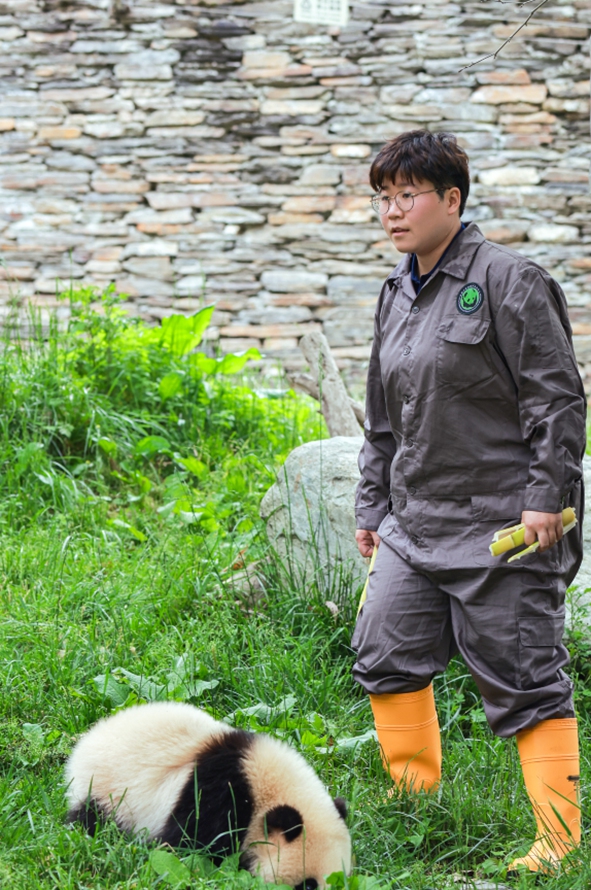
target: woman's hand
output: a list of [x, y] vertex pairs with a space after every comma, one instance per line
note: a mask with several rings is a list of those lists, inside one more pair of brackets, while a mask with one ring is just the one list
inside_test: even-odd
[[358, 529], [356, 533], [355, 537], [359, 551], [363, 557], [371, 557], [373, 553], [374, 547], [379, 547], [380, 543], [380, 539], [376, 531]]
[[525, 535], [525, 543], [528, 547], [537, 540], [540, 544], [539, 551], [543, 552], [553, 546], [562, 539], [563, 533], [562, 512], [556, 514], [534, 511], [524, 511], [520, 519], [526, 528]]

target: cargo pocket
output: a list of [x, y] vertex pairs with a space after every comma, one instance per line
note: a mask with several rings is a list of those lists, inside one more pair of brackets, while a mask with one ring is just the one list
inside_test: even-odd
[[[508, 556], [513, 555], [514, 551], [500, 557], [491, 555], [489, 547], [495, 533], [500, 530], [520, 523], [525, 494], [524, 490], [517, 489], [510, 491], [499, 491], [494, 494], [477, 495], [471, 496], [472, 518], [472, 524], [474, 532], [474, 562], [480, 566], [496, 567], [506, 564]], [[517, 562], [513, 566], [517, 567], [521, 564]]]
[[467, 317], [459, 314], [444, 317], [437, 331], [437, 356], [436, 363], [438, 380], [442, 384], [453, 386], [458, 392], [468, 389], [492, 379], [494, 375], [493, 365], [484, 341], [490, 326], [490, 319], [483, 317]]
[[519, 642], [521, 685], [521, 689], [530, 689], [547, 685], [549, 673], [555, 673], [556, 669], [555, 665], [554, 650], [561, 645], [564, 628], [564, 616], [541, 616], [523, 616], [518, 619], [519, 629]]

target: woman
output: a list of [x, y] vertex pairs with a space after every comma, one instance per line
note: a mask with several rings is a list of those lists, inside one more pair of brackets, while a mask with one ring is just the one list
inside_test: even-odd
[[[405, 257], [386, 280], [377, 305], [374, 340], [368, 376], [365, 439], [359, 461], [361, 476], [356, 499], [357, 543], [364, 557], [379, 547], [352, 642], [357, 654], [353, 675], [369, 694], [385, 764], [395, 782], [411, 791], [436, 789], [441, 775], [441, 745], [431, 682], [459, 650], [479, 688], [490, 727], [500, 737], [516, 736], [526, 784], [536, 815], [538, 832], [530, 853], [510, 865], [536, 871], [554, 866], [581, 838], [577, 800], [578, 742], [571, 682], [563, 671], [569, 656], [562, 642], [565, 591], [581, 561], [581, 524], [563, 538], [562, 509], [572, 505], [582, 523], [582, 457], [585, 446], [585, 397], [574, 354], [564, 295], [556, 282], [537, 264], [510, 249], [486, 241], [475, 224], [460, 222], [469, 190], [468, 158], [452, 135], [418, 130], [398, 135], [379, 152], [371, 167], [372, 203], [390, 240]], [[525, 545], [539, 542], [539, 548], [513, 564], [489, 553], [493, 532], [519, 522], [526, 524]]]

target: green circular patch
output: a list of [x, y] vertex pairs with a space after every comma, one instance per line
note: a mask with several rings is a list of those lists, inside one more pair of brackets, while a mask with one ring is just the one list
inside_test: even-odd
[[471, 314], [477, 311], [482, 304], [484, 297], [482, 288], [478, 284], [470, 283], [460, 290], [457, 300], [457, 306], [459, 311], [464, 314]]

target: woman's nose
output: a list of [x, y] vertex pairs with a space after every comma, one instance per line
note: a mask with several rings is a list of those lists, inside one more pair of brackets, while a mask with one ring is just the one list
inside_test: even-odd
[[395, 218], [399, 217], [403, 215], [403, 211], [401, 211], [393, 197], [391, 198], [386, 216], [391, 218]]

